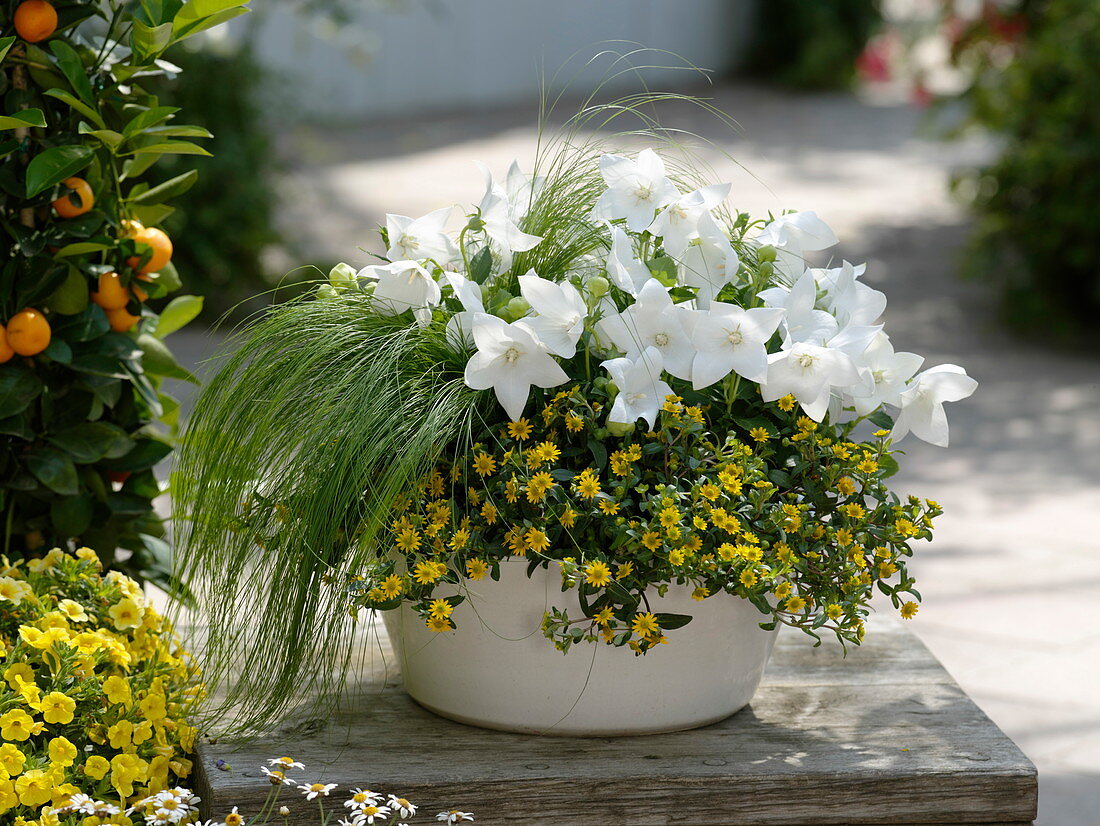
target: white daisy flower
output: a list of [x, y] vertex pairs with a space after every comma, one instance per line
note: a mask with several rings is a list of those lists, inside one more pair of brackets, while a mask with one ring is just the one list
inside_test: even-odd
[[352, 797], [344, 802], [344, 806], [350, 808], [360, 808], [366, 805], [377, 805], [382, 799], [382, 794], [360, 788], [352, 789]]
[[304, 764], [289, 757], [285, 757], [272, 758], [268, 760], [268, 765], [273, 766], [277, 766], [284, 771], [290, 769], [303, 769], [305, 768]]
[[312, 800], [321, 797], [327, 797], [331, 791], [337, 787], [336, 783], [329, 784], [314, 783], [310, 784], [301, 784], [296, 787], [305, 795], [307, 800]]
[[412, 817], [417, 812], [417, 806], [406, 799], [390, 794], [387, 801], [389, 808], [397, 813], [404, 818]]
[[474, 821], [473, 813], [465, 812], [455, 809], [454, 810], [444, 811], [437, 814], [437, 821], [444, 822], [448, 824], [454, 824], [463, 821]]
[[293, 785], [293, 781], [285, 776], [284, 772], [280, 770], [271, 770], [265, 766], [261, 766], [260, 769], [269, 779], [272, 784]]

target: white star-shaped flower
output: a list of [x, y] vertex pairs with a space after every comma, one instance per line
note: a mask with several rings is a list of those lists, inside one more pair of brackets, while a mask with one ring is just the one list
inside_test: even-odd
[[518, 420], [522, 415], [531, 387], [550, 388], [568, 381], [568, 376], [539, 341], [535, 332], [526, 321], [508, 323], [498, 317], [483, 313], [473, 316], [472, 334], [478, 350], [469, 360], [465, 369], [465, 383], [473, 389], [494, 389], [499, 402], [513, 421]]
[[[495, 182], [491, 172], [485, 164], [479, 164], [485, 177], [486, 190], [479, 205], [480, 216], [485, 226], [485, 234], [507, 253], [531, 250], [541, 241], [542, 237], [524, 233], [517, 224], [522, 218], [528, 204], [524, 200], [519, 204], [513, 203], [508, 190]], [[515, 187], [517, 198], [523, 198], [523, 188], [519, 184], [519, 177], [524, 177], [514, 161], [508, 176], [508, 183]], [[526, 195], [530, 198], [530, 189], [528, 185]]]
[[925, 441], [938, 446], [947, 447], [949, 443], [949, 427], [943, 404], [962, 400], [973, 394], [979, 383], [967, 374], [963, 368], [953, 364], [946, 364], [933, 367], [919, 374], [899, 396], [900, 409], [891, 436], [896, 442], [910, 432]]
[[704, 310], [717, 296], [723, 287], [735, 279], [738, 273], [739, 259], [727, 235], [708, 212], [701, 215], [697, 223], [695, 237], [691, 239], [680, 260], [682, 284], [697, 288], [697, 304]]
[[847, 388], [860, 382], [860, 374], [849, 355], [840, 350], [803, 342], [795, 342], [790, 348], [769, 355], [767, 377], [760, 384], [763, 401], [774, 401], [789, 394], [795, 397], [808, 417], [820, 422], [827, 412], [833, 388]]
[[521, 294], [537, 315], [523, 319], [537, 335], [540, 342], [551, 352], [563, 358], [570, 358], [575, 354], [577, 343], [584, 328], [587, 310], [584, 299], [573, 285], [566, 282], [555, 282], [543, 279], [532, 270], [519, 278]]
[[606, 261], [606, 271], [610, 279], [617, 287], [633, 296], [637, 296], [642, 287], [653, 278], [652, 274], [646, 264], [635, 257], [629, 236], [619, 227], [613, 225], [607, 222], [612, 241]]
[[651, 234], [662, 238], [662, 244], [666, 252], [677, 259], [683, 255], [692, 239], [698, 236], [700, 222], [702, 217], [721, 204], [728, 196], [731, 186], [727, 183], [712, 185], [698, 189], [673, 201], [659, 213], [648, 228]]
[[753, 308], [747, 310], [736, 305], [714, 302], [709, 309], [696, 315], [692, 341], [698, 351], [694, 358], [691, 374], [694, 389], [702, 389], [724, 378], [732, 372], [758, 383], [764, 380], [768, 371], [766, 344], [776, 330], [785, 312], [778, 308]]
[[392, 214], [386, 214], [386, 223], [389, 245], [386, 255], [392, 260], [414, 260], [421, 261], [431, 258], [441, 265], [445, 265], [457, 256], [457, 247], [443, 229], [454, 208], [446, 207], [415, 219], [407, 216]]
[[900, 394], [905, 388], [906, 383], [922, 365], [924, 357], [908, 352], [895, 352], [887, 334], [880, 330], [865, 351], [859, 364], [861, 372], [866, 372], [870, 378], [870, 386], [851, 393], [851, 402], [859, 416], [868, 415], [883, 404], [900, 405]]
[[639, 418], [644, 419], [652, 430], [658, 412], [666, 397], [672, 394], [670, 386], [662, 380], [663, 360], [660, 352], [655, 347], [647, 347], [635, 358], [625, 357], [606, 361], [601, 364], [618, 387], [618, 392], [608, 416], [608, 423], [634, 424]]
[[628, 229], [640, 233], [650, 225], [657, 210], [672, 202], [680, 195], [674, 183], [667, 177], [664, 162], [651, 148], [640, 151], [635, 161], [617, 154], [604, 154], [599, 163], [601, 174], [608, 188], [598, 199], [592, 211], [592, 218], [599, 220], [625, 219]]
[[636, 301], [621, 313], [607, 315], [597, 325], [599, 332], [608, 338], [621, 351], [629, 357], [636, 358], [647, 347], [654, 347], [660, 351], [663, 358], [664, 369], [672, 375], [690, 381], [691, 365], [696, 353], [688, 329], [690, 318], [696, 311], [673, 303], [665, 287], [655, 279], [646, 283], [640, 291]]
[[389, 316], [398, 315], [411, 309], [418, 323], [425, 326], [431, 319], [431, 308], [439, 304], [441, 297], [441, 290], [437, 282], [416, 260], [401, 260], [385, 265], [373, 265], [365, 267], [359, 272], [359, 276], [376, 281], [373, 296], [373, 308], [381, 314]]

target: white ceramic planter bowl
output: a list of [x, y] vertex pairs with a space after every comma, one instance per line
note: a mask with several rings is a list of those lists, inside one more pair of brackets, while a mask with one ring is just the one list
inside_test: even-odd
[[445, 717], [468, 724], [516, 732], [577, 736], [631, 735], [681, 730], [713, 723], [736, 712], [750, 701], [760, 681], [778, 631], [762, 631], [757, 624], [767, 618], [747, 601], [724, 594], [695, 602], [686, 586], [671, 586], [665, 598], [650, 597], [654, 612], [692, 614], [692, 623], [669, 634], [670, 642], [638, 657], [626, 647], [580, 643], [563, 655], [539, 630], [545, 610], [552, 605], [568, 609], [571, 617], [583, 616], [574, 591], [562, 593], [557, 566], [537, 569], [529, 580], [526, 561], [511, 559], [502, 563], [500, 580], [469, 581], [466, 600], [455, 609], [456, 631], [435, 633], [407, 606], [384, 614], [386, 627], [403, 673], [406, 690], [422, 706]]

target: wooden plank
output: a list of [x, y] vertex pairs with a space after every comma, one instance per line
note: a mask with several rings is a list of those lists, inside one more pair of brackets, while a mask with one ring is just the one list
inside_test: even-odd
[[[266, 758], [286, 753], [306, 763], [308, 779], [396, 792], [434, 812], [456, 806], [474, 811], [486, 823], [643, 824], [704, 824], [800, 826], [899, 824], [1025, 824], [1034, 819], [1037, 799], [1035, 769], [1023, 754], [966, 696], [920, 643], [896, 623], [875, 623], [865, 646], [842, 658], [834, 645], [813, 649], [795, 634], [781, 635], [764, 683], [750, 706], [723, 722], [695, 731], [627, 738], [535, 737], [483, 730], [444, 720], [418, 707], [397, 685], [397, 670], [367, 663], [375, 677], [341, 707], [310, 715], [264, 738], [243, 744], [201, 744], [197, 759], [196, 784], [214, 816], [236, 804], [245, 812], [257, 810], [270, 788], [258, 768]], [[289, 823], [313, 823], [317, 809], [290, 790], [283, 796], [294, 813]], [[228, 773], [211, 768], [219, 758], [234, 766]]]

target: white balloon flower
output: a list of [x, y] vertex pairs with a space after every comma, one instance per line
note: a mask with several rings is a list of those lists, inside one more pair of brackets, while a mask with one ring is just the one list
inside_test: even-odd
[[492, 389], [508, 416], [514, 421], [521, 417], [532, 386], [543, 388], [553, 387], [568, 381], [568, 376], [554, 358], [542, 345], [526, 321], [506, 322], [497, 316], [481, 313], [473, 316], [472, 335], [478, 350], [469, 360], [465, 369], [465, 383], [474, 390]]
[[708, 311], [699, 313], [695, 320], [692, 341], [698, 351], [693, 361], [692, 372], [693, 387], [698, 391], [726, 377], [732, 371], [745, 378], [759, 383], [766, 378], [768, 370], [767, 342], [776, 331], [785, 311], [777, 308], [758, 308], [746, 309], [735, 305], [713, 302]]
[[416, 320], [422, 326], [429, 324], [432, 316], [431, 308], [439, 304], [441, 297], [441, 290], [437, 282], [416, 260], [399, 260], [386, 265], [374, 265], [363, 268], [358, 275], [376, 282], [373, 294], [373, 305], [380, 314], [390, 316], [398, 315], [411, 309]]
[[648, 229], [651, 234], [661, 237], [664, 249], [669, 255], [677, 258], [683, 255], [691, 241], [698, 236], [700, 222], [702, 217], [721, 204], [729, 195], [731, 185], [727, 183], [712, 185], [698, 189], [677, 199], [664, 208], [653, 220]]
[[964, 368], [953, 364], [945, 364], [930, 368], [919, 374], [899, 396], [900, 410], [891, 435], [895, 442], [911, 432], [919, 438], [934, 445], [947, 447], [949, 443], [949, 428], [943, 404], [962, 400], [973, 394], [979, 383], [967, 374]]
[[607, 274], [616, 286], [633, 296], [637, 296], [642, 287], [654, 278], [648, 267], [634, 256], [629, 236], [619, 227], [606, 222], [611, 238], [611, 244], [605, 265]]
[[570, 358], [576, 353], [576, 346], [583, 331], [587, 312], [585, 301], [576, 288], [568, 282], [553, 282], [538, 276], [533, 269], [519, 278], [521, 294], [537, 315], [523, 319], [525, 323], [535, 332], [540, 342], [551, 352], [564, 358]]
[[680, 194], [674, 183], [667, 177], [664, 162], [651, 148], [640, 151], [635, 161], [617, 154], [604, 154], [599, 161], [600, 172], [608, 188], [598, 199], [592, 211], [592, 217], [598, 220], [625, 219], [628, 228], [635, 232], [641, 232], [649, 226], [658, 210], [675, 200]]
[[661, 379], [663, 368], [663, 357], [657, 348], [647, 347], [634, 358], [626, 357], [606, 361], [601, 364], [619, 388], [608, 417], [608, 423], [634, 424], [639, 418], [644, 419], [652, 430], [658, 411], [672, 391], [669, 385]]
[[673, 303], [665, 287], [655, 279], [646, 283], [640, 291], [636, 301], [623, 312], [605, 316], [597, 325], [598, 331], [629, 357], [635, 358], [648, 347], [654, 347], [661, 353], [665, 370], [672, 375], [690, 381], [692, 362], [696, 353], [688, 329], [690, 318], [696, 311]]
[[847, 388], [860, 382], [860, 374], [850, 356], [840, 350], [803, 342], [796, 342], [788, 349], [769, 355], [767, 376], [760, 384], [762, 399], [767, 402], [774, 401], [786, 395], [793, 395], [808, 416], [819, 423], [826, 414], [834, 387]]
[[452, 211], [452, 207], [445, 207], [415, 219], [402, 215], [386, 214], [386, 223], [389, 246], [386, 254], [390, 260], [415, 260], [420, 261], [431, 259], [442, 265], [448, 263], [457, 256], [457, 249], [450, 237], [444, 231], [444, 227]]

